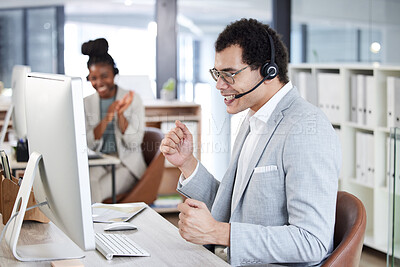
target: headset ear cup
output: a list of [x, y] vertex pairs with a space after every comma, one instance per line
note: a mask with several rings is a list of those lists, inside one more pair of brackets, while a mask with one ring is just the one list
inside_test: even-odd
[[270, 80], [275, 78], [278, 74], [278, 66], [274, 63], [265, 63], [260, 70], [261, 74], [263, 77], [267, 77], [268, 76], [267, 80]]
[[267, 79], [274, 79], [278, 74], [278, 66], [274, 63], [270, 63], [268, 68], [267, 71], [267, 75], [270, 77]]
[[262, 77], [266, 77], [268, 75], [268, 71], [270, 64], [268, 63], [266, 63], [261, 67], [260, 72], [260, 73]]

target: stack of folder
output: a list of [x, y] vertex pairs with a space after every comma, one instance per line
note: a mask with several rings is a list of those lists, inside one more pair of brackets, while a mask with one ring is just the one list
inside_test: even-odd
[[341, 108], [342, 110], [341, 101], [342, 98], [341, 93], [341, 88], [342, 86], [340, 74], [336, 73], [330, 73], [320, 72], [317, 76], [318, 100], [318, 105], [320, 108], [326, 115], [332, 124], [340, 124], [342, 120], [341, 117]]
[[400, 127], [400, 77], [396, 77], [388, 76], [387, 79], [387, 127], [391, 128], [392, 127]]
[[318, 106], [318, 94], [316, 84], [312, 74], [309, 72], [302, 71], [297, 73], [296, 78], [296, 85], [299, 90], [301, 96], [313, 105]]
[[376, 93], [375, 88], [374, 77], [370, 75], [359, 74], [355, 74], [351, 76], [350, 97], [350, 121], [359, 125], [372, 128], [372, 127], [376, 126]]
[[356, 133], [356, 176], [355, 178], [358, 183], [365, 185], [369, 187], [374, 187], [375, 165], [375, 159], [374, 138], [374, 134], [358, 131]]
[[[395, 191], [396, 189], [397, 194], [400, 194], [400, 159], [400, 145], [400, 136], [397, 136], [395, 139], [394, 136], [388, 136], [386, 141], [387, 143], [387, 158], [386, 162], [387, 167], [386, 176], [386, 182], [385, 186], [391, 191], [393, 190], [393, 186], [396, 186]], [[394, 178], [396, 178], [396, 183], [394, 183]], [[395, 158], [397, 159], [395, 162]]]

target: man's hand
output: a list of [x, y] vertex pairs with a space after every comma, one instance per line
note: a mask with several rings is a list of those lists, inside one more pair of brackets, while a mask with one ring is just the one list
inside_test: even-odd
[[230, 224], [216, 221], [212, 216], [204, 202], [192, 199], [186, 199], [185, 202], [178, 205], [178, 210], [180, 211], [178, 224], [180, 235], [186, 240], [193, 243], [202, 245], [207, 244], [212, 244], [230, 246]]
[[175, 122], [176, 127], [166, 134], [164, 138], [161, 143], [160, 149], [163, 154], [168, 161], [180, 169], [186, 178], [192, 174], [195, 169], [197, 165], [197, 161], [193, 154], [193, 137], [186, 125], [179, 121]]

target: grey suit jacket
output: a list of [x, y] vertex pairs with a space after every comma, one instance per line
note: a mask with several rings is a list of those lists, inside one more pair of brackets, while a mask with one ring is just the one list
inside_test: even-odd
[[[127, 128], [124, 134], [121, 132], [117, 124], [117, 120], [114, 120], [114, 132], [117, 144], [117, 149], [119, 158], [125, 167], [126, 166], [139, 180], [147, 167], [143, 157], [141, 149], [141, 144], [143, 140], [145, 123], [144, 107], [140, 95], [135, 92], [131, 105], [124, 111], [124, 115], [129, 123]], [[95, 141], [93, 129], [98, 125], [101, 120], [100, 113], [100, 98], [97, 92], [84, 99], [85, 114], [86, 130], [87, 144], [89, 148], [95, 151], [100, 151], [103, 143], [103, 138]], [[122, 99], [129, 91], [123, 89], [118, 87], [116, 96], [116, 100]]]
[[229, 222], [231, 226], [229, 255], [230, 263], [235, 266], [268, 263], [279, 263], [287, 265], [300, 266], [318, 265], [332, 252], [338, 179], [341, 162], [341, 154], [339, 140], [332, 126], [324, 114], [317, 108], [300, 97], [297, 89], [293, 87], [278, 104], [267, 123], [267, 130], [260, 140], [249, 163], [245, 178], [248, 184], [240, 194], [240, 200], [236, 207], [231, 207], [233, 190], [239, 155], [249, 130], [249, 121], [244, 121], [235, 142], [229, 167], [220, 183], [200, 164], [197, 172], [189, 183], [184, 186], [178, 184], [178, 191], [187, 196], [205, 202], [215, 219], [222, 222]]

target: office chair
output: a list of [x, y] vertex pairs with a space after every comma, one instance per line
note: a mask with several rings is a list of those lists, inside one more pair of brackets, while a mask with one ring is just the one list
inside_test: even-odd
[[339, 266], [354, 267], [358, 267], [360, 260], [363, 244], [366, 225], [366, 212], [363, 203], [358, 198], [351, 194], [340, 190], [337, 195], [337, 200], [336, 215], [334, 235], [334, 250], [327, 260], [323, 263], [322, 267], [334, 267]]
[[[164, 155], [160, 152], [159, 148], [164, 135], [160, 129], [152, 127], [146, 127], [143, 139], [141, 146], [144, 159], [148, 167], [140, 179], [131, 190], [125, 193], [119, 194], [116, 197], [117, 203], [144, 202], [148, 204], [153, 203], [157, 199], [158, 191], [161, 181], [164, 169], [164, 163], [165, 159]], [[111, 203], [111, 197], [102, 202], [105, 203]]]

